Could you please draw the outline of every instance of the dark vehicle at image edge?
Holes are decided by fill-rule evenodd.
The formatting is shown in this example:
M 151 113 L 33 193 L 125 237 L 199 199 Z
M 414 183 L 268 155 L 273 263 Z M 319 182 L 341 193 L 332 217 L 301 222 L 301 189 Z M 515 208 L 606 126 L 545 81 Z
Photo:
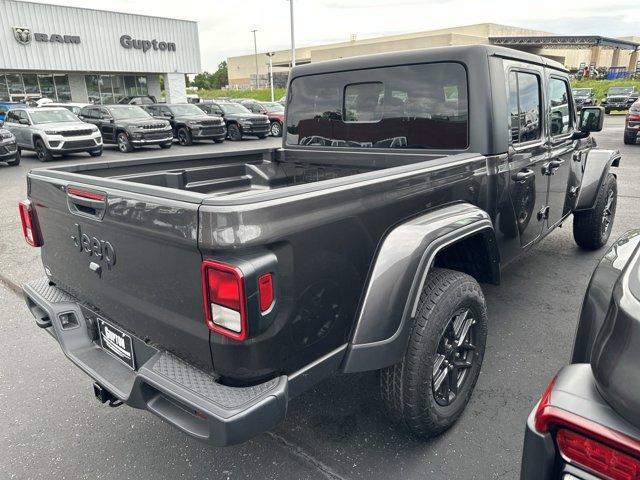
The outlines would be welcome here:
M 16 139 L 14 135 L 8 130 L 0 127 L 0 161 L 10 166 L 18 166 L 21 160 L 21 154 L 17 146 Z
M 254 113 L 265 115 L 269 118 L 270 126 L 270 134 L 275 137 L 279 137 L 282 136 L 283 130 L 285 109 L 279 102 L 262 102 L 249 99 L 247 100 L 241 100 L 238 102 Z
M 138 105 L 94 105 L 83 108 L 78 116 L 83 121 L 95 125 L 100 129 L 104 143 L 116 144 L 121 152 L 130 152 L 134 149 L 145 146 L 157 145 L 161 148 L 166 149 L 172 147 L 173 137 L 173 131 L 170 124 L 167 120 L 154 118 Z
M 640 230 L 633 230 L 626 233 L 612 245 L 593 272 L 582 306 L 570 365 L 561 369 L 551 382 L 527 420 L 521 471 L 522 480 L 550 480 L 635 479 L 640 478 L 640 375 L 638 365 L 640 346 Z
M 636 101 L 629 109 L 629 111 L 626 116 L 625 121 L 624 137 L 623 138 L 625 144 L 632 145 L 636 144 L 638 136 L 638 132 L 640 132 L 640 101 Z
M 573 95 L 577 110 L 581 109 L 585 106 L 596 106 L 596 101 L 595 94 L 592 88 L 573 88 Z
M 266 138 L 270 130 L 270 124 L 269 119 L 266 115 L 254 114 L 241 104 L 233 102 L 202 102 L 195 105 L 209 115 L 219 116 L 223 118 L 226 125 L 228 138 L 233 141 L 241 140 L 246 136 L 256 136 L 261 139 Z
M 224 142 L 227 132 L 225 124 L 221 117 L 215 117 L 208 115 L 196 106 L 188 103 L 182 104 L 162 104 L 148 105 L 143 107 L 149 114 L 157 118 L 161 118 L 169 121 L 173 130 L 173 135 L 178 141 L 180 145 L 191 145 L 194 141 L 211 140 L 217 143 Z
M 601 130 L 604 116 L 601 107 L 586 107 L 577 119 L 567 72 L 560 64 L 537 56 L 491 45 L 439 48 L 345 59 L 296 67 L 291 71 L 283 148 L 122 161 L 34 170 L 28 174 L 29 199 L 21 204 L 26 241 L 40 247 L 47 278 L 23 286 L 27 303 L 38 324 L 55 337 L 65 354 L 94 380 L 97 398 L 150 411 L 191 436 L 216 445 L 236 444 L 274 427 L 284 419 L 289 401 L 331 374 L 379 370 L 382 397 L 391 417 L 415 436 L 427 439 L 448 429 L 466 408 L 481 367 L 487 335 L 487 310 L 480 283 L 499 284 L 503 266 L 515 260 L 573 213 L 574 240 L 585 249 L 598 249 L 607 242 L 615 215 L 617 187 L 611 168 L 620 165 L 619 152 L 596 149 L 589 132 Z

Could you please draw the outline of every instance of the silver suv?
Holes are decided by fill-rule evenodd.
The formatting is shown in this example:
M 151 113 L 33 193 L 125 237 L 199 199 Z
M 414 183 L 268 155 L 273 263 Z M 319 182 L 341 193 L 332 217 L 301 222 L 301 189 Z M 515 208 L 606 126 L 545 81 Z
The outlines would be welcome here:
M 66 108 L 16 108 L 8 111 L 5 120 L 4 127 L 14 135 L 19 149 L 35 151 L 39 160 L 45 162 L 53 159 L 54 155 L 59 155 L 84 151 L 95 157 L 102 155 L 102 135 L 96 126 L 83 122 Z

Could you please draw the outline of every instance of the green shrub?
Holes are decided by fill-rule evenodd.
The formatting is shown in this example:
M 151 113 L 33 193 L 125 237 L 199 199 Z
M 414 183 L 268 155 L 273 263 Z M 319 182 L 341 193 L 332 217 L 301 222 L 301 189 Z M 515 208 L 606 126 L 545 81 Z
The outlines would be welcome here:
M 206 99 L 210 99 L 223 97 L 238 98 L 250 98 L 262 101 L 271 101 L 270 88 L 262 89 L 246 90 L 234 90 L 230 89 L 226 90 L 219 89 L 215 90 L 211 89 L 203 89 L 196 91 L 200 98 Z M 282 88 L 274 88 L 274 98 L 277 102 L 285 93 L 286 89 Z

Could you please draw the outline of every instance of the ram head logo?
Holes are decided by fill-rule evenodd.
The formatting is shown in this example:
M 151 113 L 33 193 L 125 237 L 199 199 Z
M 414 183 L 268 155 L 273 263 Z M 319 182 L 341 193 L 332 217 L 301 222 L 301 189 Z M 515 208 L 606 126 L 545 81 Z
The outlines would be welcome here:
M 31 29 L 23 27 L 18 27 L 14 26 L 13 29 L 15 39 L 21 44 L 26 45 L 31 43 L 33 37 Z

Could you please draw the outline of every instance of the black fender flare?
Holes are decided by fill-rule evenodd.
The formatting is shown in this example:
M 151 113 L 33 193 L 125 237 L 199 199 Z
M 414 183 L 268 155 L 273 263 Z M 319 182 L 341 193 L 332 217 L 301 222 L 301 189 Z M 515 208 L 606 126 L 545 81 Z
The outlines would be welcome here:
M 610 170 L 611 166 L 618 167 L 622 156 L 618 150 L 590 150 L 582 160 L 583 164 L 583 174 L 580 189 L 576 203 L 575 211 L 583 211 L 593 209 L 598 191 L 602 183 L 606 178 Z
M 572 354 L 571 363 L 590 363 L 593 349 L 598 334 L 606 320 L 610 309 L 614 307 L 614 293 L 624 272 L 640 248 L 640 229 L 636 229 L 627 232 L 613 243 L 602 258 L 593 272 L 584 296 L 576 330 Z
M 347 373 L 374 370 L 392 365 L 401 360 L 405 352 L 413 319 L 416 315 L 421 291 L 438 252 L 444 248 L 475 235 L 482 235 L 488 251 L 495 283 L 499 282 L 499 254 L 492 222 L 488 214 L 480 208 L 467 203 L 461 203 L 438 209 L 413 218 L 397 226 L 387 234 L 378 249 L 375 261 L 371 269 L 367 286 L 341 369 Z

